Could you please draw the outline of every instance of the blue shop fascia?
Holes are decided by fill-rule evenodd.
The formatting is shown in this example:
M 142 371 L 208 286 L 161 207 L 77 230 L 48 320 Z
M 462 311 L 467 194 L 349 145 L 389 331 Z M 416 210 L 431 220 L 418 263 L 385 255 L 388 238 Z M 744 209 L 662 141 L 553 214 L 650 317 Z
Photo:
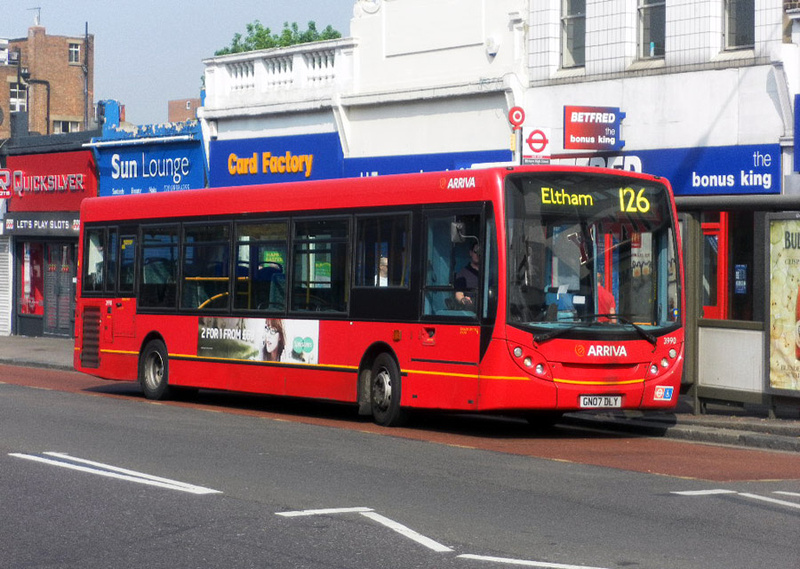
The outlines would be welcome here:
M 107 100 L 98 103 L 103 117 L 102 135 L 85 144 L 93 150 L 98 170 L 98 195 L 103 196 L 127 195 L 203 188 L 207 186 L 208 169 L 200 122 L 195 120 L 173 123 L 134 126 L 121 123 L 121 105 L 116 101 Z

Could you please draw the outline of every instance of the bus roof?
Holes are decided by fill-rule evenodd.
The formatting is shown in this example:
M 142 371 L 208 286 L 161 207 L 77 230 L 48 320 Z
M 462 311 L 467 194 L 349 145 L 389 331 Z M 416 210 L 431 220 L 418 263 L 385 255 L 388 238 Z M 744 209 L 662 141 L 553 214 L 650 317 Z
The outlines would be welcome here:
M 315 209 L 327 210 L 446 203 L 491 200 L 502 186 L 501 181 L 511 173 L 537 173 L 560 172 L 589 173 L 597 175 L 623 175 L 655 181 L 656 177 L 617 170 L 593 167 L 543 165 L 506 167 L 425 173 L 385 175 L 372 177 L 331 179 L 325 180 L 200 189 L 158 193 L 88 198 L 81 204 L 81 221 L 85 223 L 112 219 L 121 221 L 144 219 L 187 218 L 214 215 L 225 215 L 307 211 Z

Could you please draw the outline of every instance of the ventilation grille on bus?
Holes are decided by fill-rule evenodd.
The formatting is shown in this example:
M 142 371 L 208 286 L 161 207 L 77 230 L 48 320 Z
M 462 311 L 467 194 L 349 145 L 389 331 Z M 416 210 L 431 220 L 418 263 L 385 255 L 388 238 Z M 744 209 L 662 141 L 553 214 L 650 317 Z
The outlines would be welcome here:
M 99 367 L 100 334 L 101 322 L 101 312 L 100 307 L 84 306 L 83 319 L 81 361 L 82 367 L 95 368 Z

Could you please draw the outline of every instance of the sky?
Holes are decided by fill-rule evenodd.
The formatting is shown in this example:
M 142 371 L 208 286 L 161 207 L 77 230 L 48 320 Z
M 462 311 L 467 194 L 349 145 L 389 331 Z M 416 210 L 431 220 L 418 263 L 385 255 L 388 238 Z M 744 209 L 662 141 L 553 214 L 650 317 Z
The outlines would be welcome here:
M 285 22 L 296 22 L 303 31 L 309 21 L 315 21 L 318 31 L 330 24 L 345 37 L 349 36 L 354 0 L 41 0 L 0 0 L 0 38 L 9 39 L 25 37 L 37 14 L 48 35 L 83 37 L 88 22 L 88 30 L 95 38 L 94 100 L 116 99 L 126 106 L 126 121 L 139 125 L 167 122 L 168 100 L 199 97 L 204 67 L 202 61 L 213 56 L 215 51 L 230 45 L 236 32 L 246 35 L 246 25 L 256 20 L 279 34 Z

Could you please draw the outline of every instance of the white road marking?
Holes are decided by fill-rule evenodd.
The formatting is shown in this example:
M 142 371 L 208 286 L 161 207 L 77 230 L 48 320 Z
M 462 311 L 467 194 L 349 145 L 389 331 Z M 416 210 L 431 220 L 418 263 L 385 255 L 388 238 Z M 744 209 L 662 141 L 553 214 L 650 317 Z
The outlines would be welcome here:
M 791 496 L 800 498 L 800 493 L 784 491 L 776 491 L 772 493 L 783 495 Z
M 42 456 L 17 453 L 9 453 L 9 456 L 15 457 L 96 475 L 148 485 L 200 495 L 221 493 L 220 491 L 155 476 L 88 460 L 77 458 L 63 453 L 47 452 L 42 454 L 55 458 L 46 458 Z
M 369 512 L 374 511 L 370 508 L 360 507 L 354 507 L 350 508 L 339 508 L 321 509 L 285 512 L 277 512 L 276 515 L 287 517 L 295 517 L 319 515 L 327 515 L 347 513 L 356 513 Z
M 695 491 L 687 491 L 671 492 L 673 494 L 685 496 L 704 496 L 726 494 L 732 494 L 743 497 L 772 503 L 783 506 L 800 509 L 800 504 L 754 494 L 737 492 L 732 490 L 716 489 L 715 490 Z M 793 496 L 800 496 L 800 494 L 789 492 L 776 491 L 772 493 Z
M 499 563 L 509 565 L 554 569 L 606 569 L 603 568 L 579 565 L 563 564 L 535 561 L 496 557 L 467 554 L 458 555 L 458 558 Z
M 767 502 L 789 507 L 794 508 L 800 509 L 800 504 L 790 502 L 773 498 L 766 497 L 748 493 L 739 493 L 738 495 L 753 499 Z
M 672 494 L 680 495 L 685 496 L 705 496 L 709 495 L 730 494 L 736 494 L 737 492 L 732 490 L 718 489 L 711 490 L 687 491 L 682 491 L 672 492 Z
M 364 507 L 352 507 L 350 508 L 339 508 L 308 510 L 284 512 L 277 512 L 276 515 L 287 517 L 295 517 L 317 515 L 330 515 L 337 514 L 358 513 L 373 520 L 430 549 L 437 552 L 452 552 L 452 549 L 437 542 L 409 528 L 382 515 L 375 513 L 373 509 Z
M 416 542 L 436 552 L 444 553 L 453 551 L 452 549 L 422 535 L 406 526 L 392 520 L 374 512 L 363 512 L 362 515 L 382 524 L 387 527 Z

